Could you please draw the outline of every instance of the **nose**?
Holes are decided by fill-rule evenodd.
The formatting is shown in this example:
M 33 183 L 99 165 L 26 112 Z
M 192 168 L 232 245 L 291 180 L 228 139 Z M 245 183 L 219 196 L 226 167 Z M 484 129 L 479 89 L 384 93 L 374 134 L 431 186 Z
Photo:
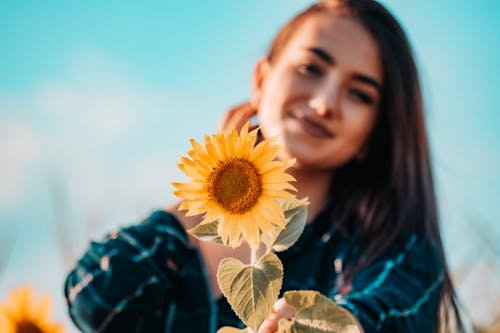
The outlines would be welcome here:
M 333 117 L 338 115 L 339 111 L 339 89 L 335 86 L 329 85 L 329 86 L 318 89 L 317 93 L 313 96 L 309 102 L 310 108 L 318 115 L 322 117 Z

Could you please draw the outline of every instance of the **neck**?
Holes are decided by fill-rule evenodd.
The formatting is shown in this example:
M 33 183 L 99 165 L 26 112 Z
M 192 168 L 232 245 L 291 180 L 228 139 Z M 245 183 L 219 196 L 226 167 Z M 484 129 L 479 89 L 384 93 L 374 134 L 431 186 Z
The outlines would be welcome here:
M 293 184 L 297 189 L 297 198 L 301 199 L 308 196 L 310 203 L 308 207 L 308 222 L 315 218 L 318 213 L 324 208 L 328 199 L 330 186 L 334 174 L 330 171 L 312 170 L 297 169 L 293 168 L 288 171 L 298 181 Z

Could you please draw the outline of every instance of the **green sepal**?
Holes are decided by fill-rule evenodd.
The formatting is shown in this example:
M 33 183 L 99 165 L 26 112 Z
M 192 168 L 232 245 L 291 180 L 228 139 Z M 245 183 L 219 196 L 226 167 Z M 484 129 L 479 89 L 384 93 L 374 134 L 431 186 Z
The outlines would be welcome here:
M 306 198 L 301 200 L 295 199 L 280 199 L 278 201 L 284 213 L 286 226 L 282 231 L 277 230 L 274 237 L 265 238 L 264 242 L 268 248 L 271 247 L 274 251 L 279 252 L 287 250 L 290 247 L 299 239 L 304 229 L 307 217 L 307 211 L 308 199 Z
M 217 219 L 213 221 L 205 224 L 199 224 L 193 228 L 187 231 L 196 238 L 202 241 L 212 242 L 222 244 L 222 240 L 217 231 L 218 230 L 219 220 Z

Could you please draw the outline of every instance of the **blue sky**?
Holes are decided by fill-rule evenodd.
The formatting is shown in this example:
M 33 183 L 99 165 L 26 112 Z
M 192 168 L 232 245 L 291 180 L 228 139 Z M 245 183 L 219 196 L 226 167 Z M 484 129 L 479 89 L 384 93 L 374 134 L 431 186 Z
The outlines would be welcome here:
M 278 27 L 311 1 L 297 0 L 264 0 L 242 1 L 219 0 L 215 1 L 149 1 L 140 3 L 130 1 L 42 2 L 0 2 L 0 253 L 11 253 L 7 261 L 0 261 L 0 300 L 13 287 L 23 282 L 32 284 L 55 299 L 57 317 L 66 322 L 61 289 L 65 272 L 84 249 L 89 238 L 98 238 L 104 231 L 139 220 L 154 208 L 161 208 L 174 201 L 170 182 L 182 178 L 175 165 L 178 157 L 187 150 L 190 137 L 198 138 L 215 130 L 224 110 L 248 98 L 253 65 L 266 50 Z M 432 151 L 445 238 L 452 267 L 458 270 L 463 262 L 473 262 L 499 252 L 498 245 L 484 246 L 500 239 L 498 203 L 500 191 L 500 109 L 496 100 L 500 92 L 500 26 L 497 19 L 500 5 L 497 1 L 473 1 L 388 0 L 384 2 L 399 18 L 413 43 L 423 81 Z M 472 303 L 474 299 L 467 291 L 472 282 L 462 281 L 464 293 Z M 479 320 L 488 321 L 487 314 L 476 314 Z M 498 283 L 488 280 L 491 288 L 500 289 Z M 62 252 L 61 240 L 68 242 Z

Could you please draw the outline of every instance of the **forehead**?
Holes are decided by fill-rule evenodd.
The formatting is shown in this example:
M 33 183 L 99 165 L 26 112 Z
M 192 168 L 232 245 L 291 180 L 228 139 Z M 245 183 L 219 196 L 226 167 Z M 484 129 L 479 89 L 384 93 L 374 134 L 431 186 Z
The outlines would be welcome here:
M 324 13 L 309 17 L 297 27 L 281 54 L 282 57 L 292 57 L 312 47 L 321 48 L 333 57 L 335 64 L 344 69 L 365 74 L 382 81 L 382 68 L 380 50 L 377 41 L 365 27 L 355 19 L 331 14 Z

